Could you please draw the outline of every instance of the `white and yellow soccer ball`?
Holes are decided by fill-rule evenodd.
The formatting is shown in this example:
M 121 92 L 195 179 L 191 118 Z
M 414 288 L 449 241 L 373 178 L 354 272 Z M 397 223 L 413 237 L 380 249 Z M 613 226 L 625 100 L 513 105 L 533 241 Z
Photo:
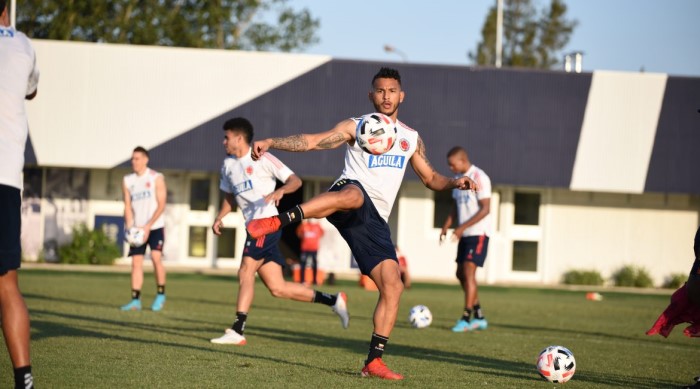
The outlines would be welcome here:
M 565 347 L 555 345 L 547 347 L 539 353 L 536 366 L 538 373 L 546 380 L 553 383 L 564 383 L 570 380 L 574 375 L 576 368 L 576 363 L 573 353 Z
M 363 116 L 356 126 L 356 140 L 359 147 L 365 152 L 376 155 L 380 155 L 385 153 L 392 149 L 396 141 L 397 133 L 397 129 L 393 120 L 387 116 L 381 113 L 371 113 Z
M 142 228 L 136 227 L 132 227 L 126 231 L 126 240 L 131 247 L 137 247 L 142 246 L 145 242 L 145 232 Z
M 412 307 L 409 314 L 409 321 L 414 328 L 425 328 L 429 326 L 432 322 L 433 317 L 431 312 L 427 306 L 423 305 L 417 305 Z

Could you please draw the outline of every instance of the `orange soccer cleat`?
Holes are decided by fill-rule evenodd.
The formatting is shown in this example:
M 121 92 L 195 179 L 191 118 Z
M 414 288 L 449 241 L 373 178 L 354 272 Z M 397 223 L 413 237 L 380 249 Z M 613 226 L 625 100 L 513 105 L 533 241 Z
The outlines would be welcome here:
M 256 219 L 250 221 L 246 228 L 250 236 L 254 239 L 256 239 L 268 234 L 278 231 L 280 228 L 281 222 L 277 216 L 269 217 L 268 218 Z
M 363 377 L 376 377 L 389 380 L 401 380 L 404 378 L 401 374 L 394 372 L 388 368 L 381 358 L 376 358 L 368 364 L 363 368 L 361 373 Z

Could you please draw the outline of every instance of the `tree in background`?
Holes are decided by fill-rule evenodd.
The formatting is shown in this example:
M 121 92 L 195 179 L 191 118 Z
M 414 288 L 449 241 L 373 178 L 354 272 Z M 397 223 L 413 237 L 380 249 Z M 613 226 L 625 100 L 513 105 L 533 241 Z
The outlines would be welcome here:
M 221 0 L 217 1 L 177 0 L 21 0 L 17 6 L 17 27 L 31 38 L 169 46 L 249 50 L 277 50 L 287 52 L 297 50 L 318 42 L 315 32 L 320 23 L 318 19 L 314 19 L 306 8 L 297 12 L 287 5 L 288 0 Z
M 559 51 L 565 47 L 578 22 L 574 20 L 569 20 L 565 18 L 567 7 L 563 0 L 552 0 L 549 7 L 542 10 L 539 14 L 533 5 L 531 0 L 505 0 L 503 12 L 503 45 L 502 62 L 503 66 L 522 67 L 549 69 L 559 63 Z M 482 39 L 478 44 L 475 52 L 469 52 L 468 56 L 476 65 L 493 65 L 495 61 L 496 24 L 497 10 L 495 5 L 490 10 L 482 28 Z

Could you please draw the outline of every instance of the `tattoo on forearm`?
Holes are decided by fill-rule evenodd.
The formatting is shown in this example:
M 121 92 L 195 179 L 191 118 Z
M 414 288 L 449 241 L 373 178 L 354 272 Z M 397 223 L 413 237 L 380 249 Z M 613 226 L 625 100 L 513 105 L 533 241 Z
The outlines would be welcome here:
M 281 138 L 272 138 L 272 148 L 280 150 L 291 151 L 295 152 L 306 151 L 308 148 L 308 143 L 303 135 L 299 134 Z
M 427 158 L 425 147 L 425 146 L 421 138 L 419 136 L 417 144 L 417 150 L 416 152 L 418 153 L 419 157 L 421 157 L 430 169 L 433 174 L 436 174 L 435 170 Z
M 332 149 L 337 147 L 345 141 L 344 136 L 340 133 L 334 133 L 319 142 L 317 146 L 320 149 Z

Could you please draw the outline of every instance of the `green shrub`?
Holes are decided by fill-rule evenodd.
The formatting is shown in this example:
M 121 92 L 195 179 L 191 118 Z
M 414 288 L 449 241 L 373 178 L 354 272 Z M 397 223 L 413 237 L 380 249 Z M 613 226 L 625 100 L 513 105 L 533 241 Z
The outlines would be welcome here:
M 675 273 L 669 275 L 663 284 L 663 288 L 676 289 L 680 288 L 688 279 L 688 275 L 684 273 Z
M 598 271 L 592 270 L 570 270 L 563 275 L 563 283 L 569 285 L 604 285 L 604 279 Z
M 73 238 L 71 243 L 64 245 L 59 248 L 59 262 L 71 264 L 85 264 L 112 265 L 117 257 L 121 257 L 121 252 L 116 243 L 105 234 L 101 229 L 93 230 L 89 230 L 85 224 L 81 224 L 73 228 Z
M 653 282 L 647 270 L 637 266 L 626 265 L 612 275 L 615 286 L 640 287 L 653 287 Z

